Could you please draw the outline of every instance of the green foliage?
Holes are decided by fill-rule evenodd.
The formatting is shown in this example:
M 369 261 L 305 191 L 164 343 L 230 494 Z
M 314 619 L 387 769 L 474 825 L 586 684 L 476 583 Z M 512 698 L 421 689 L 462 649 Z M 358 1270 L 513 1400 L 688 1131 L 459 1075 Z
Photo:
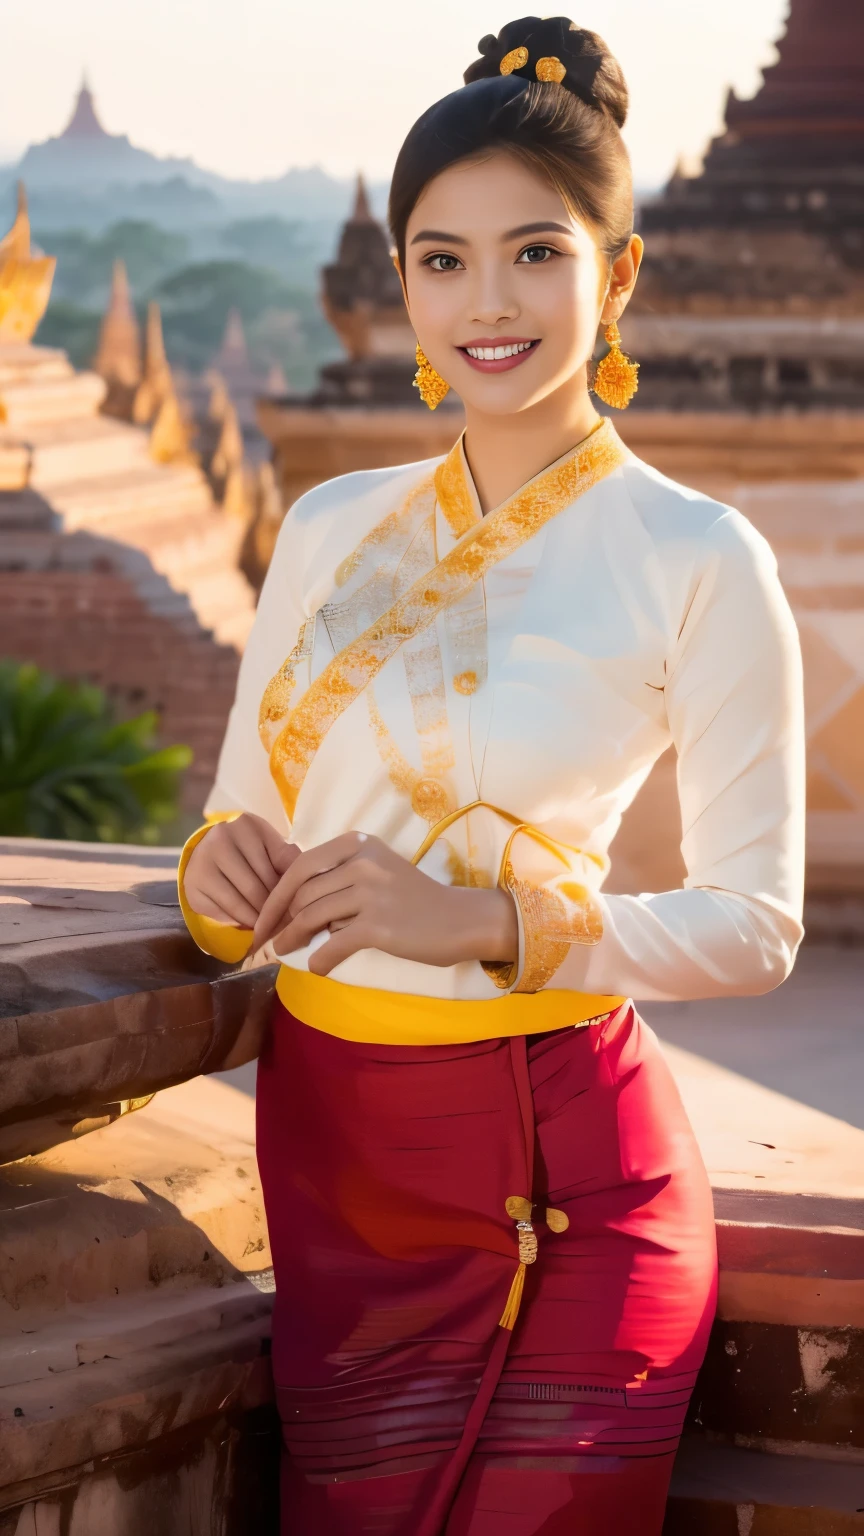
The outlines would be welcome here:
M 187 259 L 188 243 L 186 237 L 141 219 L 125 219 L 115 223 L 101 235 L 91 235 L 81 230 L 55 231 L 40 238 L 40 243 L 58 258 L 54 292 L 56 300 L 102 309 L 108 297 L 114 261 L 121 258 L 126 265 L 133 293 L 143 293 L 181 265 Z
M 311 241 L 303 224 L 297 220 L 289 221 L 272 215 L 231 222 L 222 231 L 222 242 L 229 250 L 236 251 L 247 262 L 268 267 L 281 273 L 289 272 L 305 257 L 315 249 L 315 243 Z
M 156 715 L 149 712 L 129 721 L 116 721 L 103 691 L 90 685 L 56 679 L 32 665 L 0 661 L 0 835 L 108 842 L 158 842 L 160 829 L 175 819 L 179 776 L 191 761 L 191 750 L 184 746 L 155 748 Z
M 236 307 L 242 316 L 254 364 L 264 374 L 273 363 L 280 363 L 292 387 L 304 391 L 314 387 L 321 364 L 341 355 L 338 340 L 321 313 L 318 294 L 320 268 L 334 248 L 337 231 L 329 226 L 269 216 L 235 220 L 221 227 L 191 228 L 188 238 L 142 218 L 123 218 L 98 235 L 77 228 L 44 232 L 38 242 L 59 258 L 52 299 L 38 335 L 39 343 L 66 349 L 75 367 L 89 368 L 96 350 L 100 324 L 109 295 L 113 263 L 119 256 L 126 264 L 133 296 L 142 322 L 148 300 L 155 297 L 163 308 L 167 349 L 171 362 L 194 373 L 207 369 L 220 345 L 229 311 Z
M 43 346 L 60 348 L 68 353 L 71 361 L 76 368 L 88 368 L 96 351 L 101 320 L 99 314 L 67 301 L 53 299 L 38 331 L 38 343 Z
M 194 371 L 208 366 L 220 343 L 229 311 L 236 307 L 245 323 L 254 358 L 260 366 L 279 361 L 294 384 L 310 384 L 323 358 L 339 354 L 338 342 L 321 315 L 315 291 L 290 285 L 272 270 L 239 261 L 216 260 L 189 265 L 161 282 L 154 295 L 162 306 L 169 357 Z

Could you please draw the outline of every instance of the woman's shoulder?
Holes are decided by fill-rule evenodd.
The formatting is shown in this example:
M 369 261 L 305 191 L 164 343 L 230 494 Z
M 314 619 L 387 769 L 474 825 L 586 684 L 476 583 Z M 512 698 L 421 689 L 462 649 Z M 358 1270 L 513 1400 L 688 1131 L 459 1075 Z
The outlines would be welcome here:
M 749 520 L 733 506 L 697 489 L 677 482 L 631 453 L 622 467 L 621 482 L 626 492 L 628 506 L 660 553 L 689 553 L 700 563 L 715 557 L 752 562 L 776 564 L 770 545 Z
M 401 465 L 356 471 L 320 483 L 299 497 L 287 511 L 280 530 L 270 567 L 282 573 L 307 599 L 311 590 L 326 586 L 336 568 L 391 512 L 403 505 L 415 489 L 427 479 L 431 482 L 439 458 Z
M 406 464 L 353 471 L 320 483 L 302 495 L 293 504 L 285 517 L 298 528 L 309 527 L 337 515 L 343 523 L 346 517 L 359 526 L 371 515 L 384 515 L 419 483 L 433 474 L 441 459 L 433 458 Z

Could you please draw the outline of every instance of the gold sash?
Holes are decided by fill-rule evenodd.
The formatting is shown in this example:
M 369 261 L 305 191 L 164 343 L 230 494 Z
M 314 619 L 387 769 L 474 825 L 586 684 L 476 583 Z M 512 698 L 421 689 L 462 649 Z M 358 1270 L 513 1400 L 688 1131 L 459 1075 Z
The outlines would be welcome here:
M 335 656 L 298 701 L 275 740 L 270 755 L 270 769 L 289 818 L 293 820 L 297 799 L 309 768 L 328 730 L 405 642 L 432 624 L 439 614 L 465 595 L 492 567 L 531 539 L 545 524 L 615 470 L 625 460 L 627 452 L 608 419 L 570 457 L 535 478 L 508 501 L 480 521 L 471 524 L 448 553 L 434 567 L 413 583 L 382 616 Z

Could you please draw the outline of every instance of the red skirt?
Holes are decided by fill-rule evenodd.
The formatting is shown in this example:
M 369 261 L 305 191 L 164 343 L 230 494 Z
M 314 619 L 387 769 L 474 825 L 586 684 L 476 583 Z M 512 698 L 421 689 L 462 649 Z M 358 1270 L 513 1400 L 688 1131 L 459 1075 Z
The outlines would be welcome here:
M 273 1367 L 283 1432 L 282 1532 L 292 1536 L 620 1536 L 660 1536 L 673 1457 L 715 1310 L 716 1252 L 711 1192 L 695 1139 L 654 1034 L 628 1005 L 600 1024 L 541 1036 L 440 1047 L 395 1047 L 347 1042 L 303 1025 L 277 1004 L 258 1076 L 258 1150 L 276 1274 Z M 514 1332 L 499 1326 L 518 1264 L 518 1236 L 504 1202 L 530 1193 L 541 1216 L 549 1205 L 570 1218 L 564 1233 L 538 1222 L 539 1255 L 528 1272 Z

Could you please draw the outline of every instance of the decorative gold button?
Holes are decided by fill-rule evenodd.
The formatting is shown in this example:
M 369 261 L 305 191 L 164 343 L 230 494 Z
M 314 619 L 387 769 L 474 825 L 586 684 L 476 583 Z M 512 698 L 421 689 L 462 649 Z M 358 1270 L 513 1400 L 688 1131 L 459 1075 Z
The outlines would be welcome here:
M 412 808 L 418 816 L 433 824 L 445 817 L 451 808 L 451 797 L 445 785 L 432 777 L 425 777 L 418 780 L 414 786 L 411 795 Z
M 545 1215 L 546 1223 L 550 1230 L 554 1233 L 564 1233 L 569 1227 L 569 1219 L 565 1212 L 552 1208 L 547 1208 Z
M 453 684 L 454 688 L 459 694 L 467 696 L 473 694 L 476 690 L 478 686 L 478 677 L 476 671 L 472 670 L 466 670 L 457 674 L 453 678 Z
M 515 1221 L 529 1221 L 533 1207 L 531 1201 L 524 1197 L 509 1197 L 505 1203 L 505 1209 L 509 1217 Z

